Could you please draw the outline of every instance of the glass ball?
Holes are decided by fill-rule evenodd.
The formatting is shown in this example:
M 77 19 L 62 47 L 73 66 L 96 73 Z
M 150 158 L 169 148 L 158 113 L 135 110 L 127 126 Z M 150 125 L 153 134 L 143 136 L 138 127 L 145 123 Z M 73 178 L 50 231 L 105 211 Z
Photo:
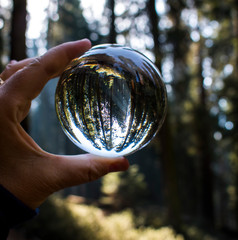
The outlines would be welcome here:
M 167 96 L 165 88 L 160 72 L 150 60 L 140 53 L 130 48 L 114 44 L 103 44 L 92 48 L 80 57 L 73 60 L 65 70 L 61 76 L 57 86 L 55 98 L 57 115 L 64 131 L 69 138 L 79 147 L 85 151 L 93 154 L 108 157 L 124 156 L 132 153 L 147 145 L 157 133 L 163 122 L 166 114 Z

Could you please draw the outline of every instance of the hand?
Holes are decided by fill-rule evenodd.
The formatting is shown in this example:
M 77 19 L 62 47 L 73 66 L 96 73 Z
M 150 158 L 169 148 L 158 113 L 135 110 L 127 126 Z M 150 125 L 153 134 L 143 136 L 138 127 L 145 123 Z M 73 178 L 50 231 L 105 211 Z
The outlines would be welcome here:
M 5 82 L 0 86 L 0 183 L 30 208 L 34 209 L 40 205 L 52 193 L 63 188 L 88 182 L 96 179 L 110 172 L 125 170 L 129 167 L 129 163 L 124 157 L 118 158 L 104 158 L 88 154 L 72 156 L 53 155 L 42 150 L 24 130 L 19 123 L 26 117 L 30 108 L 31 102 L 40 92 L 48 80 L 59 75 L 73 58 L 77 57 L 89 49 L 91 45 L 87 39 L 79 41 L 66 43 L 53 48 L 41 57 L 33 59 L 28 59 L 18 62 L 12 61 L 0 75 L 1 79 Z

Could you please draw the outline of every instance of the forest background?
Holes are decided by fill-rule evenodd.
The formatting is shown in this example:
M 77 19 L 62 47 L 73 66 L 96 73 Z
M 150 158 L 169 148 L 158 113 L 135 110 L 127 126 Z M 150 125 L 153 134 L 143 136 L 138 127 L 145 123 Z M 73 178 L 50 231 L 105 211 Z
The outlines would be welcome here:
M 155 139 L 144 149 L 128 157 L 132 167 L 125 173 L 110 174 L 95 182 L 67 189 L 55 194 L 42 206 L 40 215 L 34 220 L 17 228 L 11 232 L 9 239 L 101 239 L 142 239 L 160 239 L 223 240 L 237 239 L 238 233 L 238 80 L 238 1 L 234 0 L 219 1 L 215 0 L 198 1 L 192 0 L 99 0 L 95 1 L 75 0 L 43 0 L 44 8 L 34 11 L 29 8 L 37 2 L 30 0 L 0 0 L 0 70 L 4 68 L 10 59 L 21 59 L 40 55 L 51 47 L 63 42 L 85 38 L 89 38 L 94 45 L 102 43 L 117 43 L 130 46 L 148 56 L 161 70 L 168 94 L 168 112 L 164 125 Z M 53 79 L 47 85 L 39 97 L 33 101 L 29 116 L 22 123 L 24 127 L 43 149 L 57 154 L 78 154 L 83 152 L 69 141 L 63 133 L 54 113 L 54 96 L 57 79 Z M 42 20 L 40 28 L 33 20 L 38 17 Z

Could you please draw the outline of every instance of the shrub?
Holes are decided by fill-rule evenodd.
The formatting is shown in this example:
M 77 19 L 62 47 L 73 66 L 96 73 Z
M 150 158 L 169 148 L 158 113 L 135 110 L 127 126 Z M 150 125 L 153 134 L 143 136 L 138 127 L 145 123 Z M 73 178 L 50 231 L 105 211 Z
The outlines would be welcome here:
M 41 208 L 41 212 L 37 219 L 26 225 L 25 230 L 26 236 L 36 239 L 45 240 L 53 240 L 51 239 L 63 240 L 115 240 L 183 240 L 183 236 L 177 235 L 170 227 L 164 227 L 159 229 L 147 228 L 136 228 L 134 223 L 135 217 L 130 209 L 122 212 L 111 214 L 107 217 L 102 210 L 94 206 L 90 206 L 68 202 L 59 198 L 53 197 L 48 200 Z
M 147 188 L 147 184 L 146 184 L 144 175 L 139 171 L 138 165 L 134 164 L 126 172 L 122 172 L 112 173 L 105 176 L 102 181 L 102 186 L 101 191 L 112 200 L 109 202 L 115 206 L 113 207 L 120 208 L 131 207 L 139 204 L 145 200 L 148 195 Z

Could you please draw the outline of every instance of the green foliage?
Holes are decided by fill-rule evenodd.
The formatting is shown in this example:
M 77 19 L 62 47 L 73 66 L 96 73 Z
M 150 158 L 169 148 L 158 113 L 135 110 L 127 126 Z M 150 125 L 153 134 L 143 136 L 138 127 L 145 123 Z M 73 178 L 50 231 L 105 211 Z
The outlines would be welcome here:
M 54 239 L 61 240 L 69 239 L 78 240 L 145 240 L 185 240 L 181 235 L 177 235 L 170 227 L 164 227 L 159 229 L 149 228 L 135 228 L 134 220 L 135 216 L 129 210 L 113 214 L 106 216 L 102 210 L 94 206 L 80 205 L 68 202 L 59 198 L 53 197 L 44 204 L 41 209 L 41 214 L 33 221 L 27 225 L 24 230 L 27 237 L 32 238 L 38 238 L 42 240 L 50 240 Z
M 139 171 L 139 166 L 135 164 L 130 167 L 128 171 L 124 172 L 120 172 L 109 174 L 104 177 L 102 181 L 102 187 L 101 189 L 104 194 L 111 199 L 111 204 L 118 208 L 121 208 L 130 206 L 134 206 L 141 203 L 145 200 L 148 195 L 147 188 L 144 175 Z
M 48 32 L 48 45 L 53 46 L 63 42 L 76 40 L 88 37 L 90 33 L 88 26 L 83 16 L 82 15 L 82 10 L 80 9 L 79 2 L 78 0 L 72 0 L 68 1 L 58 1 L 57 6 L 58 4 L 58 18 L 60 18 L 56 21 L 50 19 L 49 21 Z
M 84 219 L 76 218 L 70 209 L 65 203 L 65 202 L 58 198 L 52 197 L 42 205 L 40 213 L 38 217 L 25 226 L 25 235 L 31 238 L 36 236 L 43 240 L 50 240 L 55 239 L 59 240 L 72 239 L 78 239 L 82 240 L 93 239 L 97 240 L 98 239 L 96 234 L 93 230 L 93 225 L 87 224 L 85 223 Z M 91 217 L 89 214 L 89 218 Z
M 57 6 L 58 4 L 58 17 L 57 21 L 50 19 L 49 18 L 48 35 L 48 45 L 53 46 L 63 42 L 72 41 L 90 37 L 93 32 L 90 28 L 90 26 L 87 22 L 83 15 L 82 10 L 80 6 L 80 2 L 77 0 L 70 0 L 66 1 L 58 1 Z M 100 34 L 95 33 L 93 34 L 97 36 L 94 42 L 93 40 L 91 41 L 95 44 L 98 41 L 100 41 Z
M 200 229 L 199 227 L 191 225 L 185 225 L 187 226 L 183 226 L 184 230 L 184 232 L 185 232 L 188 239 L 197 240 L 202 240 L 200 239 L 207 240 L 216 240 L 220 239 L 216 237 L 211 235 L 212 234 L 209 234 Z

